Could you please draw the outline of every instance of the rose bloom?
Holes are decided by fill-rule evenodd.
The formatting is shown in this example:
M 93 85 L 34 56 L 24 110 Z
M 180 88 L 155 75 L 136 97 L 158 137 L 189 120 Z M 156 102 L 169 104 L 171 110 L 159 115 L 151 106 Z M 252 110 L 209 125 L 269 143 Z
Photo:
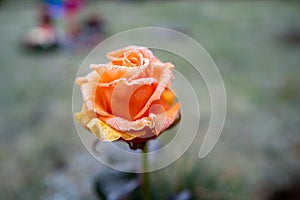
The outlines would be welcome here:
M 170 63 L 164 63 L 155 57 L 150 50 L 144 47 L 131 46 L 111 52 L 106 55 L 110 62 L 106 64 L 96 64 L 90 66 L 93 71 L 83 77 L 76 78 L 76 83 L 80 85 L 82 95 L 84 101 L 81 112 L 75 114 L 75 118 L 85 127 L 103 141 L 108 141 L 123 140 L 129 143 L 132 148 L 140 148 L 141 144 L 150 139 L 155 138 L 161 133 L 172 125 L 180 116 L 180 104 L 177 100 L 175 93 L 170 88 L 173 77 L 172 70 L 175 67 Z

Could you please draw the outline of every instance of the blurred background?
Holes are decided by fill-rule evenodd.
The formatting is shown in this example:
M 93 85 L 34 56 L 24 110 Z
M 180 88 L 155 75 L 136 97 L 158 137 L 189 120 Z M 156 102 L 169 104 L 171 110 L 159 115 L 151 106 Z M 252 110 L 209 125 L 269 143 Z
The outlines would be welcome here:
M 89 154 L 81 143 L 74 127 L 71 104 L 73 85 L 78 68 L 89 51 L 99 42 L 112 35 L 128 29 L 146 26 L 157 26 L 170 28 L 183 32 L 201 43 L 215 61 L 224 79 L 228 101 L 227 116 L 223 132 L 219 141 L 207 158 L 199 160 L 197 156 L 201 140 L 197 139 L 181 158 L 167 168 L 151 173 L 152 198 L 160 199 L 299 199 L 300 177 L 300 12 L 300 3 L 296 1 L 135 1 L 124 0 L 98 1 L 67 1 L 63 3 L 58 0 L 0 0 L 0 111 L 0 199 L 45 199 L 64 200 L 99 199 L 99 185 L 109 182 L 116 174 L 107 177 L 98 175 L 110 170 L 102 165 Z M 204 122 L 209 119 L 209 112 L 204 111 L 201 116 Z

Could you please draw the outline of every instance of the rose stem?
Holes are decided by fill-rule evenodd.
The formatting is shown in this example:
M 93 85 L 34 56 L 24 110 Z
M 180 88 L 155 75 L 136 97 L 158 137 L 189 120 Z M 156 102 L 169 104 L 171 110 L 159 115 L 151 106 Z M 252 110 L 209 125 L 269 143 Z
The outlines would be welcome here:
M 148 166 L 148 159 L 147 155 L 148 151 L 148 148 L 147 141 L 142 152 L 142 159 L 143 175 L 143 184 L 142 182 L 143 188 L 143 200 L 150 200 L 150 190 L 149 177 Z

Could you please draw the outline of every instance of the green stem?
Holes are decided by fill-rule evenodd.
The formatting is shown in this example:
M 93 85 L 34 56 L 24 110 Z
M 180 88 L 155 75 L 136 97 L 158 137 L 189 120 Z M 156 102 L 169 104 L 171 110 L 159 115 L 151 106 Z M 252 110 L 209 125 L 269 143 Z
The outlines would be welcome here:
M 142 152 L 142 163 L 143 175 L 142 179 L 143 191 L 143 200 L 150 200 L 150 187 L 149 172 L 147 172 L 148 170 L 148 156 L 147 158 L 148 148 L 147 143 L 146 143 L 144 148 Z

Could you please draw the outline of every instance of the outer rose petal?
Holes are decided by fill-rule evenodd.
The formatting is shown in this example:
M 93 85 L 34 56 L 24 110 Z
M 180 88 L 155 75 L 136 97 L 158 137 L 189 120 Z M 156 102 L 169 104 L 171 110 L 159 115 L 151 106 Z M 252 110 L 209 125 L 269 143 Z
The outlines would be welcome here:
M 119 117 L 100 117 L 100 119 L 104 121 L 108 124 L 115 129 L 128 134 L 131 135 L 140 136 L 140 132 L 138 134 L 135 132 L 144 130 L 147 126 L 155 135 L 159 135 L 162 131 L 166 129 L 175 121 L 177 117 L 179 117 L 180 104 L 177 102 L 175 94 L 170 90 L 166 89 L 163 93 L 160 100 L 153 103 L 148 111 L 148 116 L 143 117 L 143 118 L 132 121 L 133 120 L 127 120 L 123 118 Z
M 152 122 L 145 120 L 140 120 L 139 131 L 128 131 L 122 132 L 117 130 L 113 128 L 109 125 L 101 120 L 97 119 L 99 118 L 94 118 L 86 125 L 89 130 L 102 141 L 113 141 L 121 139 L 128 141 L 142 136 L 149 135 L 146 137 L 150 137 L 157 136 L 170 126 L 175 120 L 178 116 L 180 105 L 178 102 L 177 104 L 163 114 L 163 116 L 165 119 L 163 124 L 159 126 L 159 115 L 156 116 L 156 121 Z M 152 134 L 147 131 L 147 130 L 151 130 L 151 129 L 147 128 L 148 126 L 154 126 L 154 128 L 152 127 L 152 133 Z M 122 126 L 123 124 L 125 127 L 127 122 L 123 122 Z
M 76 82 L 79 86 L 80 84 L 81 91 L 87 110 L 95 112 L 104 116 L 111 116 L 111 114 L 107 112 L 107 105 L 105 104 L 95 104 L 95 97 L 96 99 L 95 93 L 97 86 L 98 81 L 99 79 L 99 75 L 94 71 L 92 71 L 84 77 L 80 77 L 76 79 Z
M 88 110 L 85 103 L 84 103 L 82 107 L 82 108 L 81 112 L 77 113 L 75 113 L 75 118 L 83 127 L 87 128 L 87 124 L 94 118 L 96 118 L 96 117 L 95 113 Z
M 149 116 L 138 120 L 132 121 L 126 120 L 122 118 L 116 117 L 100 117 L 100 119 L 94 116 L 93 112 L 88 111 L 84 105 L 81 112 L 75 114 L 75 118 L 85 127 L 87 128 L 102 141 L 113 141 L 121 139 L 128 141 L 137 138 L 141 137 L 146 138 L 156 137 L 171 125 L 173 124 L 175 120 L 179 117 L 180 104 L 176 102 L 176 98 L 175 94 L 171 91 L 167 89 L 164 92 L 161 99 L 158 103 L 151 107 Z M 164 104 L 167 104 L 167 110 L 163 110 L 166 108 L 162 108 Z
M 112 128 L 108 125 L 102 121 L 96 118 L 93 118 L 87 125 L 87 126 L 91 132 L 97 136 L 100 140 L 105 141 L 114 141 L 119 139 L 122 138 L 125 140 L 131 140 L 135 137 L 124 133 L 120 132 Z
M 163 112 L 154 114 L 155 113 L 151 113 L 150 112 L 149 117 L 145 117 L 141 119 L 133 121 L 131 121 L 121 118 L 117 117 L 113 117 L 107 120 L 106 119 L 106 123 L 117 130 L 125 132 L 130 135 L 138 137 L 143 136 L 147 133 L 140 132 L 142 131 L 147 127 L 149 128 L 148 129 L 152 130 L 153 135 L 159 135 L 162 131 L 166 129 L 175 121 L 179 114 L 180 106 L 179 102 L 174 105 L 170 109 Z

